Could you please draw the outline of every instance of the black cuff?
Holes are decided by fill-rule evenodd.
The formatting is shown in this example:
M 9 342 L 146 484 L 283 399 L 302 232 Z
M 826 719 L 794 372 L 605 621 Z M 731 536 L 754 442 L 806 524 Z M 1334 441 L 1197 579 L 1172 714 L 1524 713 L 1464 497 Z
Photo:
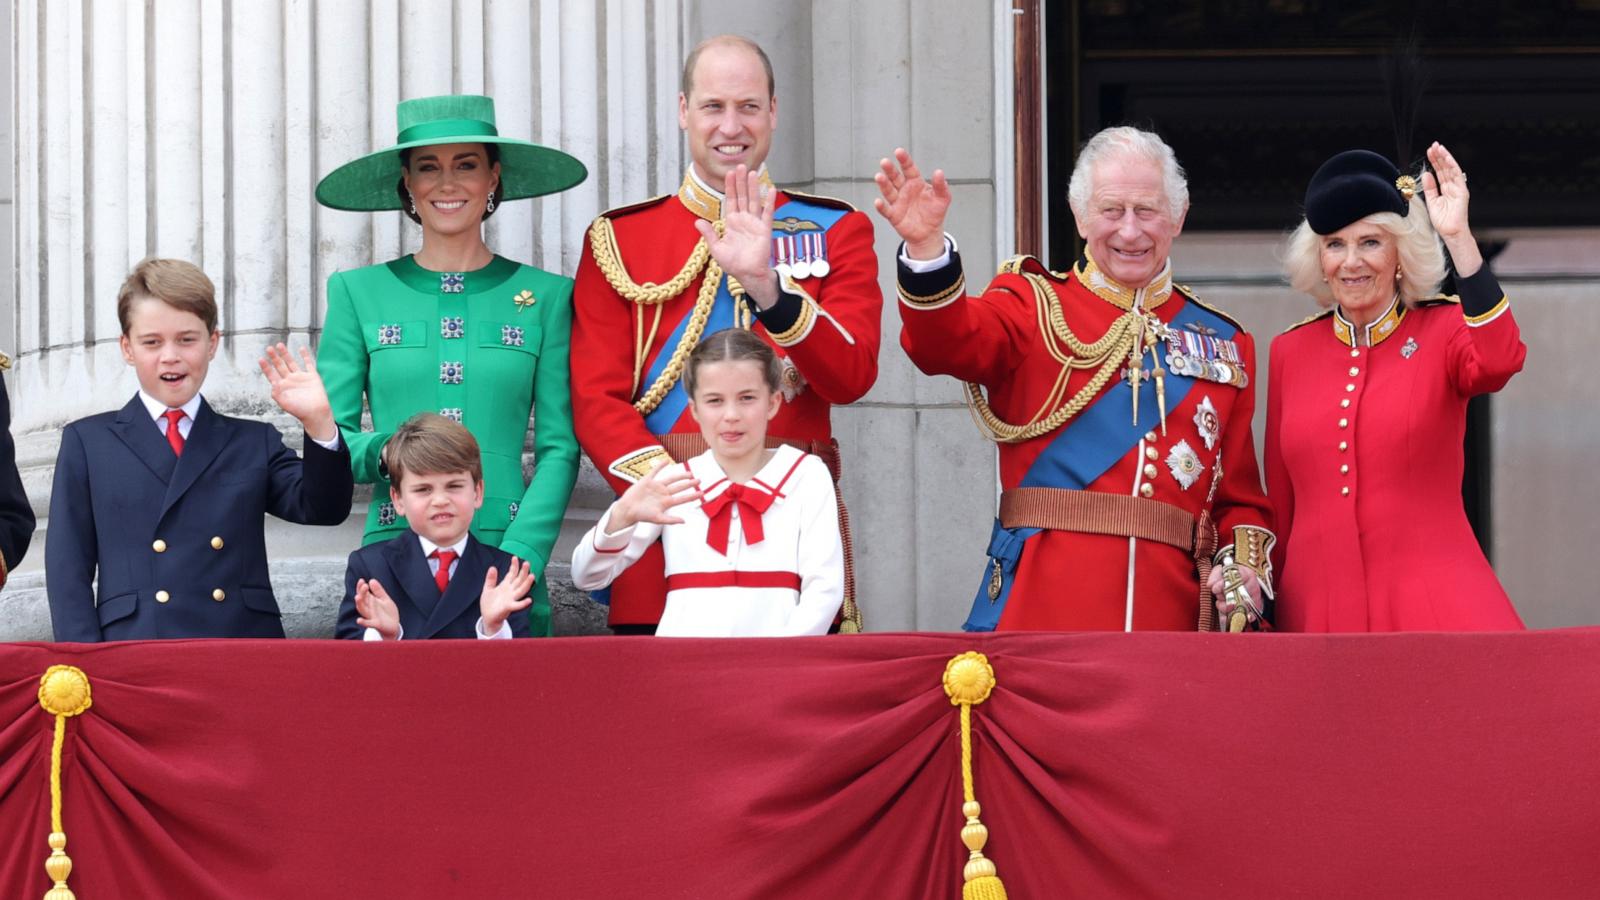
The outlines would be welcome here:
M 804 310 L 805 299 L 785 289 L 784 279 L 780 276 L 778 280 L 779 290 L 777 299 L 769 309 L 761 310 L 753 299 L 747 293 L 744 300 L 755 317 L 764 327 L 769 334 L 780 335 L 791 330 L 801 317 Z
M 898 285 L 901 297 L 914 304 L 921 302 L 938 302 L 933 299 L 947 296 L 949 291 L 963 281 L 963 269 L 958 251 L 951 247 L 948 264 L 932 271 L 918 273 L 910 269 L 901 257 L 901 251 L 896 252 Z
M 1461 301 L 1462 313 L 1468 317 L 1480 316 L 1493 310 L 1505 296 L 1497 280 L 1485 262 L 1474 275 L 1467 277 L 1456 276 L 1456 288 Z

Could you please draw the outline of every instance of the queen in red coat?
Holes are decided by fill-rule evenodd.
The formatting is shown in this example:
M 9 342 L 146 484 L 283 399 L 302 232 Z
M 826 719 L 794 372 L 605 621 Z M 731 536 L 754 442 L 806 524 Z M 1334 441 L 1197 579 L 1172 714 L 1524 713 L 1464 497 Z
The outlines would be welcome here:
M 1416 181 L 1378 154 L 1352 150 L 1334 156 L 1314 174 L 1306 195 L 1306 219 L 1291 236 L 1285 257 L 1291 284 L 1331 308 L 1279 336 L 1271 345 L 1265 458 L 1267 485 L 1279 528 L 1274 563 L 1278 576 L 1278 627 L 1291 631 L 1514 630 L 1524 626 L 1474 538 L 1461 501 L 1465 415 L 1470 396 L 1500 390 L 1523 365 L 1526 351 L 1506 298 L 1484 263 L 1468 226 L 1468 179 L 1452 155 L 1437 142 L 1427 150 L 1432 169 Z M 1441 242 L 1454 264 L 1459 297 L 1434 297 L 1446 271 Z

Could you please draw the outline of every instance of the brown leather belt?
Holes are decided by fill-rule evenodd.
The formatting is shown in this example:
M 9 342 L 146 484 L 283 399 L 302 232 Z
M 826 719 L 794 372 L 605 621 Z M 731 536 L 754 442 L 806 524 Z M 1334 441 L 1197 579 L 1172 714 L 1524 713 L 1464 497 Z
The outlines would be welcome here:
M 1093 491 L 1037 487 L 1023 487 L 1004 491 L 1001 496 L 999 516 L 1002 525 L 1007 528 L 1026 527 L 1130 537 L 1161 542 L 1192 552 L 1195 546 L 1196 518 L 1186 510 L 1162 501 Z

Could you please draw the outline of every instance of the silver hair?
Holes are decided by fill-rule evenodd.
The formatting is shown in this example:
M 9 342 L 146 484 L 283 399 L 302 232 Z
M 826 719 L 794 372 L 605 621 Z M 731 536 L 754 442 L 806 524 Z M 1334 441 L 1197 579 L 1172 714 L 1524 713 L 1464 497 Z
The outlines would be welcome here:
M 1090 199 L 1094 191 L 1095 168 L 1103 159 L 1125 155 L 1145 159 L 1159 164 L 1162 170 L 1164 193 L 1170 206 L 1170 217 L 1177 222 L 1188 208 L 1189 196 L 1185 174 L 1172 149 L 1157 134 L 1130 126 L 1118 126 L 1101 130 L 1091 137 L 1080 150 L 1071 177 L 1068 194 L 1069 205 L 1079 220 L 1088 218 Z
M 1391 212 L 1374 213 L 1358 221 L 1380 227 L 1395 238 L 1401 278 L 1399 285 L 1402 302 L 1411 307 L 1420 300 L 1436 294 L 1446 272 L 1442 244 L 1428 218 L 1424 202 L 1420 193 L 1411 199 L 1409 214 L 1403 217 Z M 1293 289 L 1309 294 L 1325 307 L 1335 303 L 1331 287 L 1324 279 L 1321 260 L 1323 236 L 1315 233 L 1307 222 L 1303 220 L 1289 237 L 1283 250 L 1283 264 L 1285 273 Z

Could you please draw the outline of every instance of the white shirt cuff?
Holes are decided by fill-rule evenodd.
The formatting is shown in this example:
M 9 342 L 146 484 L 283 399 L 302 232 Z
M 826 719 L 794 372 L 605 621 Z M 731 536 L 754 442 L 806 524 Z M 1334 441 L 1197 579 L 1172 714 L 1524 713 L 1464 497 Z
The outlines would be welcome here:
M 485 622 L 481 615 L 476 622 L 475 633 L 478 640 L 505 640 L 513 638 L 513 634 L 508 621 L 503 621 L 498 630 L 493 634 L 485 634 Z
M 307 433 L 306 437 L 325 449 L 332 451 L 338 451 L 341 445 L 340 434 L 336 427 L 336 432 L 333 438 L 328 441 L 323 441 L 312 438 Z
M 950 264 L 952 253 L 956 248 L 954 239 L 947 233 L 944 237 L 944 251 L 939 257 L 929 260 L 920 260 L 909 258 L 905 242 L 901 244 L 899 251 L 899 261 L 914 273 L 921 274 L 936 271 Z
M 384 639 L 379 631 L 371 627 L 364 629 L 362 641 L 383 641 Z M 396 640 L 403 639 L 403 625 L 397 625 L 397 633 Z

